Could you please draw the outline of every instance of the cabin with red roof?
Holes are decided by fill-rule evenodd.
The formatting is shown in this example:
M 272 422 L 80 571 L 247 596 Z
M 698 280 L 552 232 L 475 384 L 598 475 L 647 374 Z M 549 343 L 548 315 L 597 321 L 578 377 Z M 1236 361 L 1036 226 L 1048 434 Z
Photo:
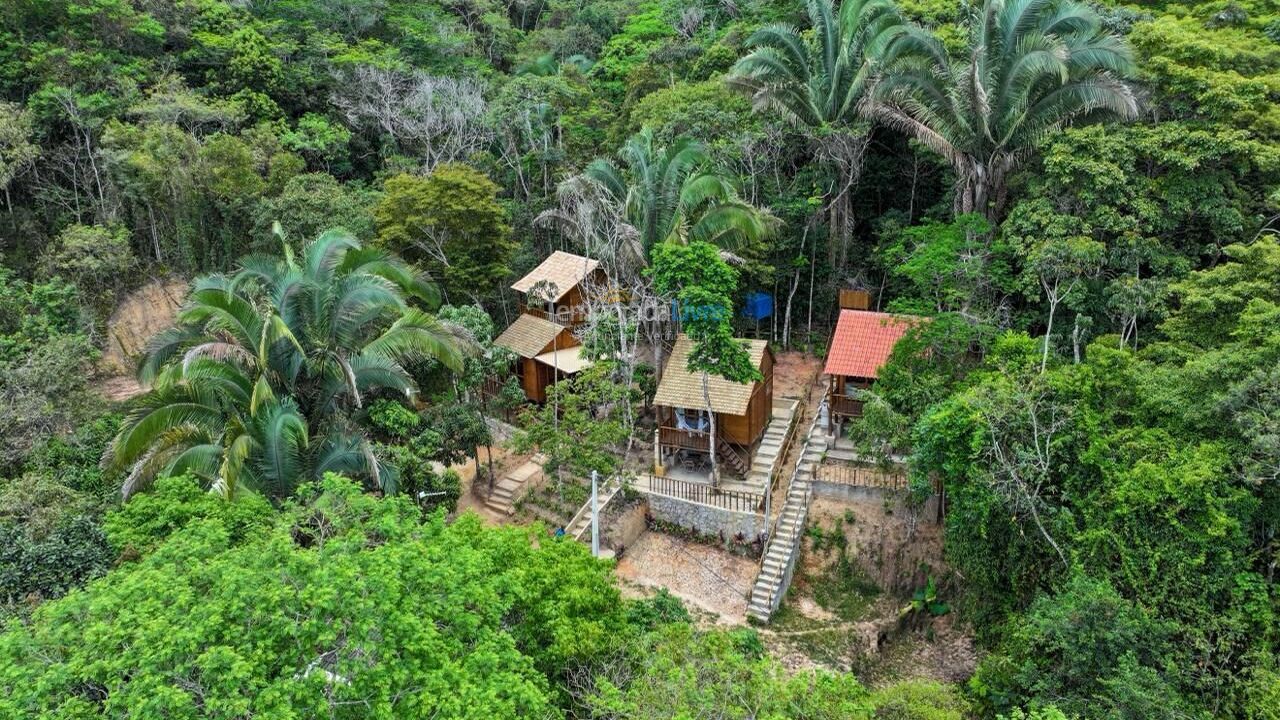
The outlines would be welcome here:
M 851 418 L 860 417 L 863 411 L 863 400 L 859 391 L 869 388 L 878 377 L 879 371 L 888 360 L 897 342 L 911 329 L 927 319 L 921 317 L 852 309 L 842 309 L 829 348 L 824 373 L 829 377 L 828 402 L 829 430 L 835 431 L 840 424 Z

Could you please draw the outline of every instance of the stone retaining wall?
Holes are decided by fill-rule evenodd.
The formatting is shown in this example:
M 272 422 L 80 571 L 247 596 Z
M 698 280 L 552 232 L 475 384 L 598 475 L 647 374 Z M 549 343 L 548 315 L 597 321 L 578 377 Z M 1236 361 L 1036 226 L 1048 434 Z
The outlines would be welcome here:
M 858 486 L 814 480 L 811 485 L 814 496 L 849 502 L 882 501 L 887 498 L 891 499 L 895 508 L 899 510 L 903 509 L 903 504 L 896 492 L 880 488 Z M 930 495 L 920 513 L 920 517 L 929 522 L 935 521 L 938 515 L 938 505 L 940 501 L 940 495 Z
M 654 493 L 646 492 L 649 504 L 649 512 L 656 519 L 706 534 L 723 533 L 726 538 L 732 538 L 740 534 L 745 540 L 752 541 L 765 532 L 766 524 L 764 516 L 760 514 L 730 510 Z

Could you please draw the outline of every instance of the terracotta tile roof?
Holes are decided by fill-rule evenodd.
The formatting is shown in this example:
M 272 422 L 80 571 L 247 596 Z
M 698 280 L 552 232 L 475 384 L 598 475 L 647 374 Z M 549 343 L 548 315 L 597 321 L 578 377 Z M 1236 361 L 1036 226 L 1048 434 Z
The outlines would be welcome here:
M 878 369 L 886 363 L 895 345 L 908 330 L 927 319 L 922 317 L 846 309 L 841 310 L 837 326 L 833 336 L 824 371 L 827 375 L 869 378 L 878 378 Z
M 554 297 L 546 297 L 538 298 L 546 301 L 558 301 L 571 289 L 591 274 L 599 266 L 599 261 L 561 251 L 555 251 L 534 269 L 511 286 L 516 292 L 529 293 L 538 283 L 546 283 L 546 287 Z
M 558 324 L 529 314 L 521 314 L 514 322 L 495 339 L 494 344 L 507 348 L 526 358 L 534 358 L 566 328 Z
M 654 404 L 670 407 L 705 408 L 701 374 L 688 371 L 688 360 L 693 344 L 684 334 L 677 338 L 670 357 L 666 362 L 662 378 L 655 395 Z M 711 407 L 714 412 L 731 415 L 745 415 L 755 385 L 750 383 L 733 383 L 713 375 L 708 378 L 708 389 L 711 400 Z M 760 370 L 768 344 L 766 340 L 746 340 L 752 363 Z

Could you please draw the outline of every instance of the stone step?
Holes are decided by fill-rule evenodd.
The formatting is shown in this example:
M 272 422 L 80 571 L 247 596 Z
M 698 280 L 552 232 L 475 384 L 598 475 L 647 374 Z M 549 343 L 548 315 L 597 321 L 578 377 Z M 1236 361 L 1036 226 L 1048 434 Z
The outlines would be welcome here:
M 759 580 L 753 587 L 751 594 L 751 598 L 760 597 L 767 599 L 770 594 L 776 594 L 779 584 L 780 576 L 770 576 L 766 577 L 762 576 Z

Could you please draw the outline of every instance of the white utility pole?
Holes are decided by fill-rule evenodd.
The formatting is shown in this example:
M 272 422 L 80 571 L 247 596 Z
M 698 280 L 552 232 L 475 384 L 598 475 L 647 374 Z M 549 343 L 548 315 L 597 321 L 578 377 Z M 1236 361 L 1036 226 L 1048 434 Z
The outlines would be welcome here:
M 599 557 L 599 533 L 598 510 L 598 472 L 593 469 L 591 477 L 592 484 L 591 493 L 591 523 L 592 545 L 592 553 L 593 557 Z

